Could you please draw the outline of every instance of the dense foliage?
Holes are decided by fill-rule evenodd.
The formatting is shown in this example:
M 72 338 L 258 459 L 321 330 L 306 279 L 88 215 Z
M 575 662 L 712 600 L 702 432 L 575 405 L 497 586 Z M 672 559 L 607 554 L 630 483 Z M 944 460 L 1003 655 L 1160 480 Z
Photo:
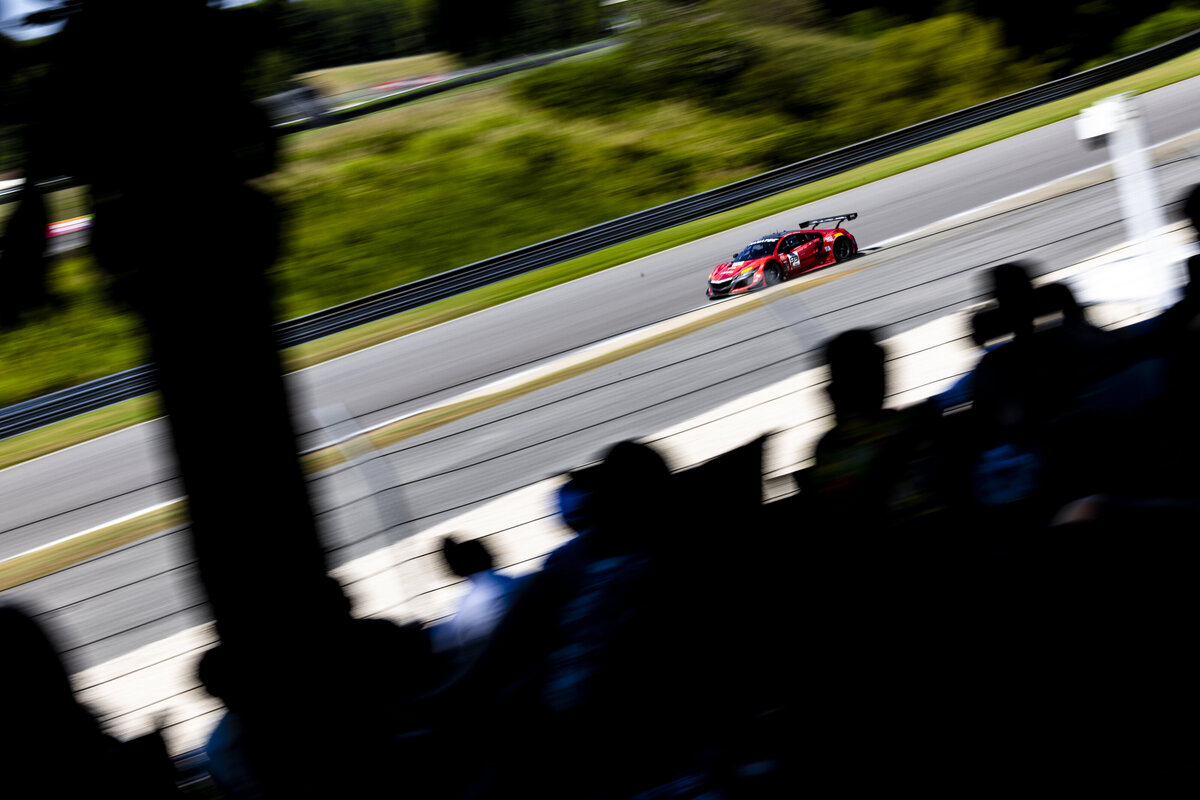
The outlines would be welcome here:
M 568 115 L 606 115 L 643 104 L 670 99 L 692 102 L 720 113 L 754 116 L 780 134 L 770 160 L 793 159 L 891 130 L 1042 82 L 1051 76 L 1051 67 L 1025 58 L 1004 43 L 1000 24 L 963 14 L 949 14 L 891 28 L 869 39 L 799 26 L 757 26 L 718 6 L 697 5 L 680 7 L 658 6 L 621 48 L 592 60 L 561 64 L 520 77 L 513 90 L 526 103 Z
M 1192 3 L 1185 3 L 1176 5 L 1150 17 L 1124 31 L 1115 42 L 1112 55 L 1119 56 L 1127 56 L 1200 28 L 1200 4 Z
M 560 48 L 597 38 L 604 32 L 599 3 L 595 0 L 433 0 L 427 33 L 430 47 L 456 53 L 471 61 L 484 61 Z
M 0 173 L 20 166 L 23 126 L 29 115 L 37 81 L 46 71 L 42 50 L 37 43 L 19 42 L 0 36 Z
M 296 73 L 360 62 L 386 59 L 416 53 L 428 49 L 425 39 L 425 3 L 420 0 L 303 0 L 299 2 L 272 3 L 271 13 L 276 14 L 285 31 L 287 44 L 284 49 Z
M 791 50 L 815 49 L 811 55 L 828 60 L 829 37 L 850 37 L 869 42 L 882 34 L 940 18 L 961 17 L 990 22 L 984 64 L 995 65 L 994 52 L 1011 52 L 1012 60 L 1034 59 L 1056 75 L 1159 43 L 1200 25 L 1200 2 L 1093 0 L 1084 4 L 1069 0 L 921 0 L 623 0 L 601 4 L 601 0 L 263 0 L 225 10 L 241 29 L 250 31 L 259 53 L 247 78 L 248 89 L 260 95 L 286 88 L 293 74 L 438 50 L 455 54 L 472 63 L 558 48 L 605 36 L 619 20 L 632 24 L 626 67 L 600 62 L 591 65 L 604 73 L 595 77 L 577 76 L 571 83 L 590 85 L 599 102 L 610 99 L 624 105 L 624 91 L 609 99 L 611 78 L 627 81 L 638 97 L 683 96 L 692 91 L 737 102 L 750 77 L 777 75 L 780 84 L 798 74 L 809 75 L 810 54 L 769 47 L 770 38 L 808 37 Z M 0 36 L 0 116 L 19 115 L 30 72 L 40 56 L 33 50 Z M 81 6 L 81 0 L 62 0 L 38 14 L 51 21 Z M 587 98 L 567 99 L 545 81 L 537 87 L 548 92 L 547 106 L 589 102 Z M 809 111 L 810 98 L 803 95 L 784 102 Z M 939 38 L 937 44 L 958 51 L 960 43 Z M 971 41 L 971 53 L 978 55 L 977 42 Z
M 1069 72 L 1100 59 L 1113 52 L 1117 41 L 1129 29 L 1169 8 L 1173 0 L 1142 0 L 1136 3 L 1118 0 L 961 0 L 948 4 L 939 0 L 818 0 L 822 10 L 837 19 L 864 12 L 880 13 L 912 22 L 924 20 L 944 13 L 949 9 L 999 23 L 1004 44 L 1016 48 L 1024 56 L 1054 64 L 1058 72 Z M 1152 41 L 1147 39 L 1145 47 L 1166 39 Z

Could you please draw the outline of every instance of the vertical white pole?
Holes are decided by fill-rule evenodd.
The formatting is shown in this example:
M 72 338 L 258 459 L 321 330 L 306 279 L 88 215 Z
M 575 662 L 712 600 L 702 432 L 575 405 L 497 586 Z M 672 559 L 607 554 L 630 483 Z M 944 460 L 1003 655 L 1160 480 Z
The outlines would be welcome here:
M 1160 311 L 1175 302 L 1183 278 L 1178 256 L 1159 241 L 1167 222 L 1162 211 L 1135 99 L 1126 93 L 1103 100 L 1084 110 L 1077 119 L 1078 138 L 1089 143 L 1107 145 L 1113 167 L 1119 202 L 1124 219 L 1128 246 L 1124 257 L 1089 271 L 1074 281 L 1077 294 L 1082 302 L 1134 302 L 1145 312 Z

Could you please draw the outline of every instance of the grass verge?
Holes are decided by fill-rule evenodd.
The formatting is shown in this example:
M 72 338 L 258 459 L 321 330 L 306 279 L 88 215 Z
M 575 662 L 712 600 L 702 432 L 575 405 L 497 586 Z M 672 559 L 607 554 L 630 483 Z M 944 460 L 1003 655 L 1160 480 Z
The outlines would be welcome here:
M 0 592 L 56 572 L 75 564 L 137 541 L 160 531 L 182 524 L 187 521 L 186 504 L 180 500 L 130 519 L 122 520 L 94 530 L 87 535 L 81 535 L 0 562 Z
M 348 93 L 389 81 L 448 73 L 463 68 L 461 60 L 449 53 L 431 53 L 419 55 L 330 68 L 301 74 L 298 78 L 314 86 L 324 95 L 329 96 Z
M 0 444 L 0 469 L 42 456 L 161 416 L 161 406 L 157 395 L 148 395 L 135 398 L 7 439 Z

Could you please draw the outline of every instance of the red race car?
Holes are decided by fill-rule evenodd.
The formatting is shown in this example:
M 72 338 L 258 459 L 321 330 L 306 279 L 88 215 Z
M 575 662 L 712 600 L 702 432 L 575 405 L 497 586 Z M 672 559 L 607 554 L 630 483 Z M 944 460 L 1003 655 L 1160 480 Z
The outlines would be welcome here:
M 851 258 L 858 252 L 857 242 L 849 232 L 840 226 L 843 222 L 857 219 L 857 212 L 843 215 L 800 222 L 796 231 L 772 233 L 749 244 L 739 253 L 734 254 L 730 262 L 718 265 L 710 274 L 707 295 L 710 299 L 746 293 L 777 284 L 784 280 Z M 816 226 L 831 223 L 834 227 L 820 228 Z

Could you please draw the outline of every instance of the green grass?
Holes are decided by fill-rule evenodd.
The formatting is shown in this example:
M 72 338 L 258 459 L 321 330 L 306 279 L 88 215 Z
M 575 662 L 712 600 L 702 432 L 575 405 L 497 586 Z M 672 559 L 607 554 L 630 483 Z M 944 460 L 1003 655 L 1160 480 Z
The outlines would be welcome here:
M 71 445 L 81 443 L 161 416 L 161 407 L 157 395 L 146 395 L 71 418 L 67 420 L 10 438 L 0 443 L 0 469 L 54 452 Z
M 180 501 L 146 514 L 106 526 L 89 534 L 54 543 L 42 549 L 0 561 L 0 591 L 32 581 L 93 557 L 142 539 L 159 531 L 182 524 L 187 521 L 186 503 Z
M 284 291 L 283 317 L 291 317 L 589 224 L 564 211 L 586 211 L 591 222 L 628 212 L 608 195 L 570 185 L 562 177 L 530 175 L 527 185 L 509 175 L 499 188 L 518 196 L 549 191 L 557 202 L 549 207 L 528 196 L 500 216 L 484 194 L 457 213 L 482 239 L 451 247 L 418 265 L 405 264 L 415 239 L 429 239 L 428 224 L 439 207 L 497 177 L 485 167 L 490 158 L 525 164 L 521 143 L 558 141 L 560 155 L 594 169 L 607 161 L 589 162 L 597 149 L 607 157 L 625 148 L 631 153 L 614 191 L 645 207 L 753 173 L 737 166 L 738 121 L 717 120 L 711 142 L 732 141 L 730 148 L 710 147 L 710 135 L 697 129 L 703 113 L 686 105 L 666 103 L 643 115 L 600 121 L 555 122 L 552 132 L 533 129 L 532 113 L 514 116 L 502 80 L 364 118 L 356 123 L 289 137 L 288 169 L 271 180 L 273 187 L 298 205 L 297 223 L 278 276 Z M 1143 92 L 1200 74 L 1200 53 L 1193 53 L 1121 81 L 1012 116 L 759 202 L 449 299 L 287 351 L 284 356 L 290 369 L 306 366 L 469 313 L 1072 116 L 1095 100 L 1122 91 Z M 68 311 L 5 335 L 0 344 L 11 368 L 0 376 L 0 392 L 7 402 L 143 363 L 145 357 L 136 325 L 106 304 L 97 290 L 99 281 L 85 258 L 65 258 L 55 270 L 55 285 L 69 291 Z M 0 464 L 8 465 L 150 417 L 155 411 L 128 407 L 93 412 L 80 427 L 67 422 L 0 443 Z M 446 154 L 464 170 L 449 185 L 407 195 L 406 175 L 436 172 L 434 159 Z M 655 161 L 658 147 L 680 137 L 674 151 L 692 162 Z M 382 206 L 402 209 L 403 232 L 379 221 Z M 383 193 L 370 171 L 383 170 L 395 191 Z M 349 224 L 309 225 L 324 215 L 361 221 Z M 403 163 L 384 159 L 389 152 L 406 153 Z
M 6 366 L 0 373 L 0 397 L 6 405 L 33 395 L 49 393 L 135 366 L 146 361 L 144 336 L 139 322 L 135 317 L 110 303 L 104 293 L 105 280 L 85 256 L 75 254 L 56 261 L 50 276 L 50 288 L 62 305 L 57 309 L 44 309 L 27 314 L 20 328 L 0 333 L 0 362 Z

